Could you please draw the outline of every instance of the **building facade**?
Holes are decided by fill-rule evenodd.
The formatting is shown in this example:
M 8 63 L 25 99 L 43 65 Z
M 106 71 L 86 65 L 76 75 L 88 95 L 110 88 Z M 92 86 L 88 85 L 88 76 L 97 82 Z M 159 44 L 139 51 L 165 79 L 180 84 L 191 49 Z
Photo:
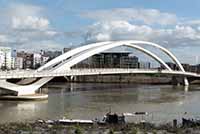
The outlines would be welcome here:
M 104 52 L 102 53 L 93 55 L 93 56 L 79 63 L 72 68 L 138 68 L 138 57 L 134 56 L 128 56 L 131 54 L 128 52 Z
M 14 69 L 23 69 L 23 58 L 21 57 L 15 57 L 15 65 Z
M 41 54 L 35 53 L 33 53 L 33 68 L 36 69 L 41 66 L 42 62 L 42 58 Z
M 42 56 L 47 57 L 49 57 L 48 61 L 49 60 L 54 59 L 56 57 L 60 56 L 62 53 L 62 51 L 43 51 L 43 52 Z
M 33 58 L 34 60 L 33 55 L 32 53 L 28 53 L 23 51 L 19 52 L 17 52 L 17 57 L 19 57 L 23 59 L 23 69 L 33 69 Z
M 9 47 L 0 47 L 0 68 L 3 70 L 10 69 L 12 68 L 11 64 L 12 66 L 11 50 L 11 48 Z

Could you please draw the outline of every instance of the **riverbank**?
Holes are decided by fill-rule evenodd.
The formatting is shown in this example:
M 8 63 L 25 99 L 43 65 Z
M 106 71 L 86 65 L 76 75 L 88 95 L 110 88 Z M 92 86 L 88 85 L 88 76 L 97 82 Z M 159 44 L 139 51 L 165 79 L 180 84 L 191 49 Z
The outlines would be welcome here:
M 118 124 L 119 125 L 100 125 L 96 124 L 92 125 L 71 125 L 55 124 L 43 123 L 36 121 L 34 122 L 24 122 L 18 123 L 20 122 L 12 123 L 8 123 L 0 124 L 0 133 L 3 134 L 27 134 L 31 133 L 38 134 L 138 134 L 136 133 L 144 134 L 148 133 L 155 134 L 170 134 L 174 133 L 187 134 L 191 133 L 195 134 L 196 133 L 200 133 L 200 127 L 198 126 L 188 127 L 184 127 L 180 126 L 174 127 L 173 128 L 172 123 L 168 123 L 164 124 L 156 125 L 149 123 L 138 123 L 140 124 L 130 123 L 122 125 Z
M 181 84 L 183 83 L 183 78 L 181 77 L 176 77 L 170 76 L 163 74 L 110 74 L 108 75 L 91 75 L 81 76 L 67 77 L 66 78 L 62 77 L 57 77 L 50 81 L 55 82 L 67 82 L 65 81 L 72 82 L 90 83 L 125 83 L 142 84 L 159 84 L 163 85 L 164 84 L 166 85 L 170 84 L 177 85 L 178 83 Z M 200 84 L 200 80 L 192 80 L 191 78 L 190 83 L 191 84 Z
M 68 81 L 73 82 L 78 82 L 95 83 L 127 83 L 144 84 L 171 84 L 172 79 L 173 78 L 169 76 L 151 75 L 146 75 L 128 74 L 113 74 L 111 75 L 99 75 L 81 76 L 75 76 L 71 79 L 60 77 L 55 78 L 51 81 L 58 82 L 64 82 Z

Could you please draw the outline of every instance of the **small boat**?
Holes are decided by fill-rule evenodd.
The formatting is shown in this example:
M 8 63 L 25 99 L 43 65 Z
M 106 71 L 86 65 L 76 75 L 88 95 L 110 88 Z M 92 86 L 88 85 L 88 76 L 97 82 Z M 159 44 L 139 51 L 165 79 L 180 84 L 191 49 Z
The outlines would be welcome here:
M 200 120 L 198 119 L 193 120 L 195 119 L 188 119 L 182 118 L 182 126 L 185 127 L 189 127 L 200 126 Z
M 146 112 L 136 112 L 134 113 L 123 113 L 125 117 L 126 116 L 131 116 L 144 115 L 148 115 L 148 113 Z
M 94 124 L 94 121 L 92 120 L 88 120 L 74 119 L 68 119 L 62 118 L 64 119 L 52 120 L 48 120 L 44 121 L 46 120 L 42 120 L 40 119 L 36 121 L 39 123 L 54 124 L 64 124 L 62 125 L 69 124 L 67 125 L 74 124 Z
M 94 121 L 90 120 L 86 120 L 76 119 L 60 119 L 56 121 L 61 124 L 94 124 Z
M 99 124 L 124 124 L 125 122 L 125 117 L 122 113 L 122 115 L 117 115 L 119 114 L 108 112 L 110 113 L 108 113 L 104 116 L 102 120 L 95 120 L 95 122 L 97 122 Z

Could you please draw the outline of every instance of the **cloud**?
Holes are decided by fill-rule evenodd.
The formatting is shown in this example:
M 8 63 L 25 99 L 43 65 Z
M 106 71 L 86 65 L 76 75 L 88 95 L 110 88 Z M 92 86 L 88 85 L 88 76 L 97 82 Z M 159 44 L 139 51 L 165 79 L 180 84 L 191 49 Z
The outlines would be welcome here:
M 0 43 L 3 43 L 8 41 L 8 37 L 5 35 L 1 35 L 0 33 Z
M 183 20 L 178 23 L 181 25 L 185 25 L 196 26 L 200 25 L 200 20 L 198 19 L 196 20 Z
M 8 5 L 7 6 L 7 7 L 3 9 L 4 8 L 0 8 L 0 19 L 1 17 L 0 26 L 0 42 L 5 45 L 15 48 L 19 49 L 17 48 L 23 49 L 21 48 L 27 49 L 31 46 L 27 45 L 32 43 L 37 44 L 37 41 L 39 45 L 42 42 L 54 42 L 54 41 L 60 34 L 61 33 L 53 29 L 49 19 L 45 16 L 45 10 L 43 7 L 29 4 L 13 3 Z M 31 50 L 36 49 L 36 45 Z M 42 49 L 41 46 L 40 49 Z
M 11 24 L 11 28 L 15 29 L 32 30 L 45 30 L 49 28 L 50 23 L 48 19 L 43 16 L 44 8 L 43 8 L 39 6 L 25 4 L 13 3 L 8 8 L 7 13 L 10 17 Z
M 85 37 L 85 41 L 89 43 L 90 42 L 102 41 L 113 40 L 130 39 L 136 38 L 140 39 L 144 39 L 149 36 L 152 32 L 152 28 L 149 27 L 144 25 L 141 26 L 133 25 L 126 21 L 111 21 L 107 22 L 98 22 L 89 27 L 87 33 Z
M 10 15 L 10 16 L 14 17 L 12 16 L 17 17 L 15 16 L 19 17 L 34 16 L 41 16 L 43 15 L 39 13 L 42 13 L 44 10 L 44 8 L 40 6 L 30 4 L 16 3 L 10 3 L 8 6 L 8 12 Z
M 28 42 L 21 44 L 18 48 L 19 50 L 30 51 L 35 52 L 39 52 L 41 49 L 46 50 L 53 50 L 51 51 L 58 50 L 62 50 L 63 46 L 63 44 L 57 42 L 52 40 L 41 40 L 43 41 Z M 33 48 L 32 46 L 34 46 L 34 50 Z
M 0 16 L 1 20 L 0 25 L 6 26 L 6 28 L 12 28 L 13 19 L 14 20 L 20 20 L 18 19 L 22 20 L 26 20 L 28 15 L 29 16 L 36 18 L 36 17 L 43 18 L 44 18 L 43 14 L 44 10 L 44 8 L 42 7 L 29 4 L 15 3 L 10 2 L 10 3 L 3 8 L 2 6 L 0 9 Z M 0 28 L 1 30 L 2 28 L 2 27 Z
M 49 25 L 49 21 L 47 19 L 33 16 L 26 16 L 28 17 L 23 17 L 21 18 L 17 17 L 13 17 L 12 20 L 12 28 L 17 29 L 34 29 L 43 30 L 48 29 Z
M 158 43 L 166 47 L 175 49 L 179 47 L 188 47 L 199 46 L 200 42 L 200 20 L 196 20 L 188 18 L 179 17 L 175 14 L 166 12 L 162 12 L 156 9 L 149 9 L 127 8 L 119 8 L 115 9 L 101 10 L 92 11 L 88 11 L 80 14 L 84 17 L 95 20 L 92 25 L 88 26 L 87 31 L 84 37 L 85 43 L 89 43 L 102 41 L 115 40 L 143 40 Z
M 146 24 L 136 24 L 132 22 L 126 21 L 119 21 L 116 20 L 112 21 L 98 21 L 88 27 L 84 37 L 85 39 L 85 44 L 103 41 L 120 40 L 141 40 L 153 42 L 157 43 L 167 48 L 174 53 L 182 63 L 198 64 L 194 61 L 194 58 L 198 56 L 200 57 L 199 51 L 200 47 L 200 26 L 185 24 L 178 24 L 180 23 L 174 24 L 174 25 L 167 28 L 158 27 L 156 28 Z M 166 58 L 167 56 L 162 54 L 161 52 L 156 49 L 153 49 L 149 48 L 150 50 L 161 57 L 166 61 L 170 61 L 170 59 Z M 145 60 L 149 61 L 150 59 L 143 56 L 142 57 L 141 53 L 133 52 L 143 60 Z
M 44 8 L 39 6 L 32 5 L 26 4 L 13 3 L 9 5 L 6 13 L 9 17 L 10 25 L 11 23 L 11 28 L 18 29 L 25 29 L 44 30 L 49 28 L 50 23 L 48 19 L 43 16 Z
M 90 11 L 82 13 L 81 16 L 99 21 L 128 21 L 137 22 L 141 22 L 145 24 L 152 24 L 167 25 L 171 25 L 177 23 L 178 20 L 176 15 L 171 13 L 161 12 L 159 10 L 153 9 L 143 9 L 125 8 L 118 8 L 116 9 L 108 10 L 104 10 Z
M 198 45 L 199 42 L 200 44 L 200 31 L 197 27 L 178 25 L 174 25 L 173 27 L 169 28 L 152 28 L 151 26 L 147 25 L 139 25 L 133 24 L 127 21 L 104 21 L 100 22 L 97 22 L 90 26 L 84 37 L 86 43 L 90 43 L 95 42 L 113 40 L 143 40 L 150 41 L 158 43 L 160 43 L 169 47 L 174 47 L 192 45 Z

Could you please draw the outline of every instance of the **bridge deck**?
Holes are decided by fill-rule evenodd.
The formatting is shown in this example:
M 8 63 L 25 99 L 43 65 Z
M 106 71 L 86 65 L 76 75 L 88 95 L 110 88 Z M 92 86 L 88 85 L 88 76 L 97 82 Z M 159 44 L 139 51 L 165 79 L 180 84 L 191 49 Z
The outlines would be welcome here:
M 0 74 L 0 79 L 4 79 L 21 78 L 33 78 L 46 77 L 71 76 L 90 75 L 110 74 L 161 74 L 176 75 L 180 75 L 190 77 L 200 77 L 200 74 L 193 73 L 189 72 L 175 71 L 164 70 L 152 69 L 124 69 L 120 68 L 112 69 L 105 68 L 103 69 L 73 69 L 66 71 L 58 71 L 60 72 L 52 71 L 53 72 L 48 71 L 44 71 L 38 72 L 34 70 L 22 70 L 18 71 L 14 70 L 10 71 L 1 71 Z

